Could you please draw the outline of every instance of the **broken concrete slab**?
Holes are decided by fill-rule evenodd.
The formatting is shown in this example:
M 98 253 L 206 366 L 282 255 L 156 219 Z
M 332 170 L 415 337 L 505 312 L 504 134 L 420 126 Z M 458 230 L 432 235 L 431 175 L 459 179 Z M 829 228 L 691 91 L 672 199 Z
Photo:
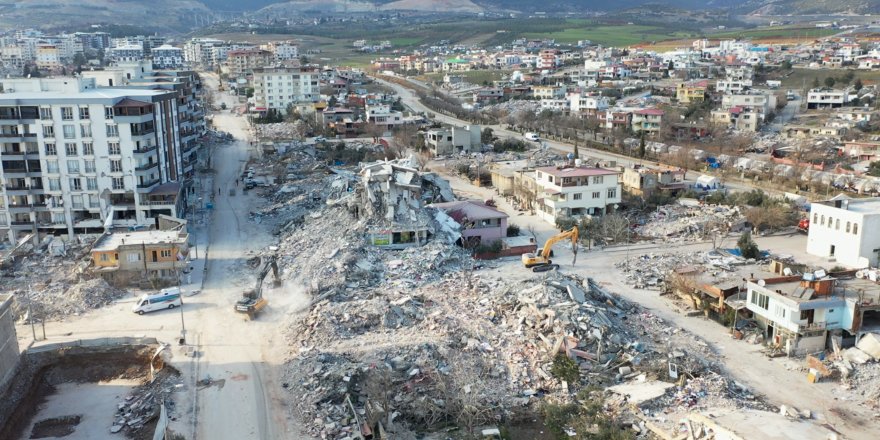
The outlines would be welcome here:
M 868 333 L 862 337 L 856 345 L 857 348 L 869 355 L 876 360 L 880 360 L 880 335 L 873 333 Z
M 667 390 L 675 387 L 675 384 L 655 380 L 650 381 L 636 381 L 609 387 L 607 391 L 626 397 L 629 403 L 640 405 L 661 397 L 666 394 Z

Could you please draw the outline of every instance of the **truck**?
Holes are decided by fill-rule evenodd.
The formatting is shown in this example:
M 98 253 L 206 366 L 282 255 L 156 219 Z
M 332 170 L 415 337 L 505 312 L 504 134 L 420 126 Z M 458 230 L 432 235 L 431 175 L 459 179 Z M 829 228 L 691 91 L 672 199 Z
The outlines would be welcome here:
M 574 256 L 572 264 L 576 262 L 579 232 L 577 227 L 573 227 L 572 229 L 558 234 L 547 240 L 542 248 L 537 249 L 535 253 L 526 253 L 521 256 L 522 262 L 526 268 L 530 269 L 534 272 L 543 272 L 556 269 L 560 266 L 552 263 L 551 258 L 553 254 L 552 248 L 554 244 L 560 241 L 570 239 L 572 242 L 572 249 Z
M 257 276 L 256 287 L 243 293 L 242 298 L 237 301 L 234 306 L 234 312 L 246 315 L 246 320 L 254 320 L 259 313 L 268 305 L 268 300 L 263 297 L 262 292 L 263 282 L 271 269 L 274 275 L 274 287 L 280 286 L 280 280 L 278 274 L 277 258 L 273 255 L 265 259 L 263 267 Z

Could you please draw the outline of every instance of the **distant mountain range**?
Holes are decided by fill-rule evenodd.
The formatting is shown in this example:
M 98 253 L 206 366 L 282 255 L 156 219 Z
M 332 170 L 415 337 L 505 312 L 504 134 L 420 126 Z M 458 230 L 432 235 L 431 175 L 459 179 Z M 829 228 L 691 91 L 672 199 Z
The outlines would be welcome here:
M 111 23 L 140 26 L 151 29 L 186 30 L 208 22 L 212 14 L 233 12 L 258 12 L 265 15 L 292 16 L 305 13 L 352 13 L 401 10 L 431 12 L 458 12 L 462 13 L 495 12 L 545 13 L 628 10 L 643 8 L 650 11 L 661 11 L 665 8 L 692 10 L 724 10 L 743 15 L 827 14 L 859 14 L 880 12 L 880 0 L 614 0 L 330 0 L 153 0 L 146 2 L 135 0 L 0 0 L 0 26 L 30 26 L 37 27 L 73 24 Z

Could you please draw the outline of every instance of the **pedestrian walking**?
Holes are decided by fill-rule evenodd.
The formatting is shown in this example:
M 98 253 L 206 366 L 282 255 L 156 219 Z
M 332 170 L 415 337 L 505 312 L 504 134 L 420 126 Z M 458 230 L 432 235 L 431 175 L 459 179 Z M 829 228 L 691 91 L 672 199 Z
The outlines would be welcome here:
M 222 195 L 221 189 L 219 187 L 218 190 L 218 195 Z

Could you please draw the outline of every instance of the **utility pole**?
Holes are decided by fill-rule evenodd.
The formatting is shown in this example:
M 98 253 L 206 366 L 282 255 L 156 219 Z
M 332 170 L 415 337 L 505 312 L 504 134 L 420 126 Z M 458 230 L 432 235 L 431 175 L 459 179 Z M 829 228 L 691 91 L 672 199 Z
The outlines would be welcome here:
M 28 318 L 30 322 L 34 341 L 38 340 L 37 339 L 35 328 L 34 318 L 33 314 L 32 305 L 32 289 L 29 285 L 28 290 Z

